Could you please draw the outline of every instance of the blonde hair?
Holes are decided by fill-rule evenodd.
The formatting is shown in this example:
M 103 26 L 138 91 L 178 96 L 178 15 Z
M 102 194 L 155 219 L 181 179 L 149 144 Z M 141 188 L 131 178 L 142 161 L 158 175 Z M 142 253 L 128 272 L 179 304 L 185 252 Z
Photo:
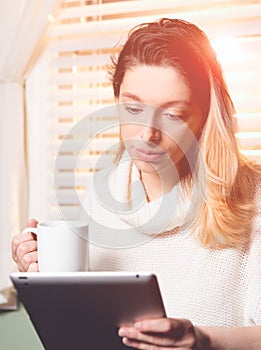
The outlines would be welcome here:
M 198 172 L 195 178 L 199 187 L 204 197 L 204 201 L 198 216 L 192 219 L 192 230 L 197 233 L 197 237 L 203 246 L 207 246 L 213 248 L 223 248 L 232 247 L 241 248 L 249 242 L 250 238 L 248 234 L 257 210 L 254 198 L 261 175 L 260 166 L 244 157 L 241 153 L 235 135 L 237 127 L 233 105 L 228 95 L 220 94 L 215 82 L 211 81 L 211 91 L 210 108 L 209 112 L 200 141 L 200 147 L 201 157 L 199 157 Z

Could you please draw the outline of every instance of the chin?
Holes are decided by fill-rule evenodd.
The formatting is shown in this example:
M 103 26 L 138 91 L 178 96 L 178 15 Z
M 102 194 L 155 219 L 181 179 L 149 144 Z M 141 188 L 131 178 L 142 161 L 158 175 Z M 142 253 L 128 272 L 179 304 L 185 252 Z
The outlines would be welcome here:
M 160 170 L 159 167 L 152 164 L 148 162 L 145 162 L 141 160 L 136 159 L 133 161 L 138 170 L 145 173 L 150 173 L 152 174 L 159 173 Z

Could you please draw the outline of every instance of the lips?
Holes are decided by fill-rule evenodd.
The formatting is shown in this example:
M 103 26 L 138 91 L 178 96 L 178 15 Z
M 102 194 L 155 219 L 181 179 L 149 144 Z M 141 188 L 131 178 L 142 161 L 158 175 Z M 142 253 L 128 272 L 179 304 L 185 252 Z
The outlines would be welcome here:
M 137 158 L 141 160 L 149 162 L 150 161 L 154 161 L 161 157 L 164 153 L 164 152 L 159 151 L 155 151 L 140 149 L 136 148 L 135 151 Z

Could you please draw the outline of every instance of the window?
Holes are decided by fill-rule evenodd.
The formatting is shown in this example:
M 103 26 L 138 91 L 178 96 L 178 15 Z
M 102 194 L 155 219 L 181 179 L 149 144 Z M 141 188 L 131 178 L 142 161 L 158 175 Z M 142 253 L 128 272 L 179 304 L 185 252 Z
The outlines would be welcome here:
M 87 184 L 88 176 L 93 172 L 95 160 L 110 144 L 114 144 L 118 137 L 117 121 L 110 106 L 114 103 L 112 88 L 107 75 L 107 69 L 113 49 L 119 41 L 123 41 L 129 29 L 140 22 L 150 21 L 162 17 L 177 17 L 194 22 L 208 34 L 223 66 L 230 91 L 236 107 L 240 130 L 238 136 L 245 154 L 261 162 L 261 69 L 260 65 L 261 53 L 261 1 L 247 0 L 236 1 L 230 0 L 190 0 L 183 2 L 172 0 L 97 1 L 63 0 L 57 20 L 51 24 L 45 49 L 27 80 L 28 143 L 30 178 L 30 215 L 42 219 L 58 217 L 60 208 L 66 217 L 75 218 L 78 214 L 78 206 L 75 194 L 75 187 L 79 196 L 83 196 Z M 89 139 L 93 140 L 82 154 L 82 163 L 77 164 L 75 183 L 70 182 L 74 173 L 73 167 L 78 156 L 74 146 Z M 80 123 L 83 118 L 88 118 L 89 129 L 84 133 L 75 134 L 74 126 Z M 92 138 L 93 132 L 106 128 L 99 136 Z M 108 120 L 113 124 L 113 128 L 107 129 Z M 97 115 L 96 110 L 109 112 Z M 112 156 L 113 151 L 108 153 L 108 157 Z M 59 150 L 61 142 L 64 146 Z M 55 179 L 56 194 L 54 190 Z M 57 193 L 59 201 L 57 205 Z

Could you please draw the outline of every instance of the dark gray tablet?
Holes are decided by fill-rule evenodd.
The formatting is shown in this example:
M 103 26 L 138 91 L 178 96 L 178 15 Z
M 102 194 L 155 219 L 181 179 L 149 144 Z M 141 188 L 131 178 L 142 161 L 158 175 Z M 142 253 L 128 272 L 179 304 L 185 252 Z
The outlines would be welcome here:
M 13 273 L 10 277 L 27 312 L 46 350 L 68 349 L 100 350 L 122 350 L 128 348 L 121 343 L 121 339 L 118 335 L 119 326 L 141 319 L 166 316 L 156 276 L 149 273 L 111 272 L 77 272 L 75 273 Z

